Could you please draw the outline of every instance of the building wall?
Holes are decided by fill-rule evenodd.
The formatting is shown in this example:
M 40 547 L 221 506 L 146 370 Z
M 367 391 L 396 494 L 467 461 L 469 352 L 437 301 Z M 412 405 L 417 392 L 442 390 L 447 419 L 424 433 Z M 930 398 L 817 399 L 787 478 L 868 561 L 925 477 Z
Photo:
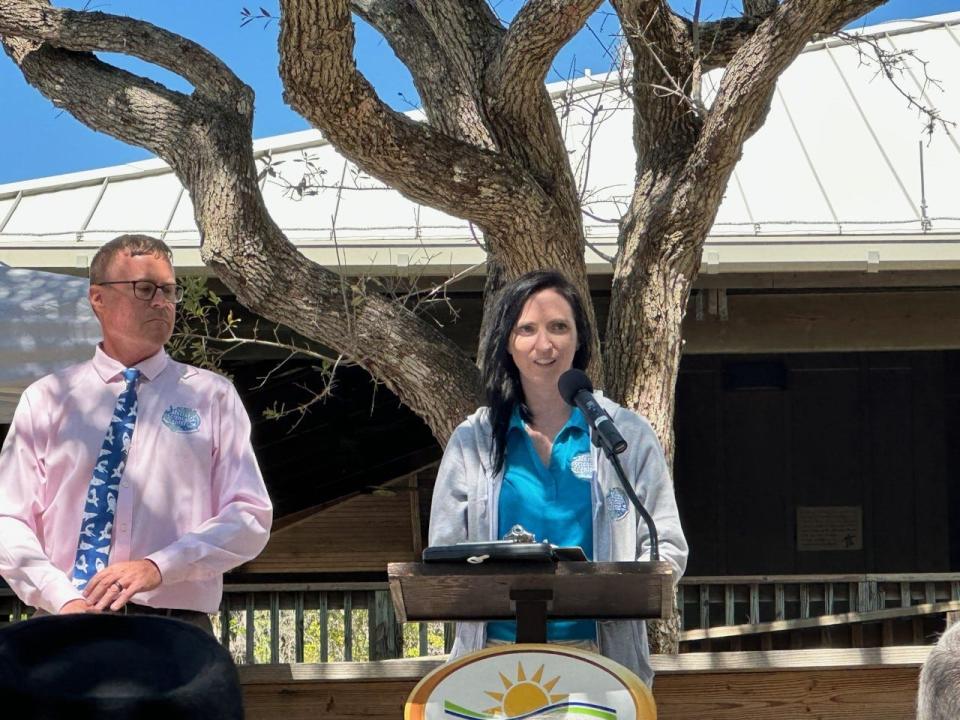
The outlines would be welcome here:
M 944 571 L 950 569 L 951 488 L 957 486 L 947 468 L 947 437 L 957 435 L 957 411 L 945 413 L 945 368 L 953 353 L 919 352 L 911 353 L 860 353 L 760 356 L 702 356 L 685 358 L 678 384 L 675 477 L 683 522 L 692 549 L 688 574 L 720 574 Z M 858 508 L 862 524 L 861 548 L 818 550 L 800 548 L 799 530 L 810 543 L 811 515 L 799 529 L 798 509 L 802 507 L 816 519 L 834 512 L 823 508 Z
M 285 526 L 273 532 L 268 545 L 260 556 L 236 570 L 241 573 L 307 573 L 386 572 L 387 562 L 412 562 L 420 557 L 419 526 L 415 484 L 405 478 L 371 494 L 360 494 Z

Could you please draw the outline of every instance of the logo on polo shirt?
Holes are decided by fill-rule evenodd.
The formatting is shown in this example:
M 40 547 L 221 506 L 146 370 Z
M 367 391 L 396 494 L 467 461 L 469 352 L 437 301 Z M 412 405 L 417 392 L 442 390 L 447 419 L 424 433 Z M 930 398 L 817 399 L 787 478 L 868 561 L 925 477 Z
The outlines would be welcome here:
M 572 458 L 570 465 L 570 469 L 575 477 L 585 480 L 589 480 L 593 477 L 594 465 L 592 454 L 588 452 L 577 455 Z
M 612 488 L 606 496 L 606 509 L 609 517 L 613 520 L 619 520 L 626 516 L 628 509 L 628 501 L 624 492 L 619 488 Z
M 162 421 L 165 426 L 173 432 L 182 433 L 193 433 L 198 431 L 201 423 L 201 419 L 196 409 L 170 406 L 163 412 Z

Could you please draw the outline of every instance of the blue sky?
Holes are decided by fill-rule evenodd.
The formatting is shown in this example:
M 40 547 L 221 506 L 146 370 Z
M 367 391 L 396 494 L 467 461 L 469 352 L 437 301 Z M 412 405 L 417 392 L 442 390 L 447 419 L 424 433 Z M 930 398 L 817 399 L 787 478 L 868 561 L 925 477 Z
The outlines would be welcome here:
M 277 68 L 277 23 L 256 21 L 241 28 L 241 10 L 245 5 L 256 13 L 261 4 L 268 12 L 277 13 L 277 0 L 264 0 L 255 5 L 243 0 L 163 0 L 70 0 L 56 5 L 78 8 L 84 7 L 141 18 L 198 41 L 222 58 L 256 92 L 255 138 L 307 129 L 307 123 L 284 103 Z M 150 157 L 145 151 L 90 130 L 56 107 L 27 85 L 15 65 L 3 54 L 0 61 L 0 184 L 14 181 L 120 164 Z M 360 67 L 386 102 L 403 111 L 418 102 L 410 78 L 385 41 L 372 29 L 361 24 L 357 33 L 356 55 Z M 610 64 L 607 48 L 620 28 L 606 3 L 589 21 L 589 29 L 582 32 L 559 54 L 547 81 L 581 74 L 584 68 L 603 72 Z M 960 0 L 891 0 L 855 25 L 872 24 L 892 19 L 916 17 L 960 10 Z M 187 87 L 177 76 L 123 57 L 103 56 L 107 60 L 152 77 L 180 90 Z M 739 10 L 739 0 L 704 0 L 701 13 L 704 20 L 732 14 Z M 499 15 L 508 20 L 522 5 L 522 0 L 491 0 Z M 673 0 L 672 5 L 683 14 L 691 14 L 695 0 Z

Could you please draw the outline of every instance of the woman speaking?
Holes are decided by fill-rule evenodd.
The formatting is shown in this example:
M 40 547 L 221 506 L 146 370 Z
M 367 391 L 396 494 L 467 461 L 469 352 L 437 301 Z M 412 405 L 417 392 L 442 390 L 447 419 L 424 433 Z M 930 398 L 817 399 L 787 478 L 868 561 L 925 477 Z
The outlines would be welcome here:
M 455 430 L 446 447 L 433 495 L 429 537 L 431 546 L 499 539 L 516 524 L 533 534 L 536 541 L 549 540 L 553 545 L 580 546 L 592 561 L 649 560 L 650 540 L 646 526 L 632 507 L 610 463 L 592 446 L 589 426 L 581 411 L 566 404 L 558 389 L 558 378 L 570 368 L 587 369 L 594 337 L 576 288 L 560 272 L 539 271 L 526 274 L 504 288 L 498 296 L 481 349 L 481 375 L 488 407 L 481 407 Z M 679 520 L 671 477 L 658 439 L 646 419 L 604 398 L 598 398 L 629 445 L 620 459 L 636 493 L 653 518 L 659 531 L 661 559 L 671 563 L 678 579 L 684 571 L 688 551 Z M 595 650 L 630 669 L 648 685 L 652 683 L 644 621 L 549 621 L 546 640 Z M 451 658 L 492 645 L 515 642 L 516 631 L 514 622 L 459 622 Z

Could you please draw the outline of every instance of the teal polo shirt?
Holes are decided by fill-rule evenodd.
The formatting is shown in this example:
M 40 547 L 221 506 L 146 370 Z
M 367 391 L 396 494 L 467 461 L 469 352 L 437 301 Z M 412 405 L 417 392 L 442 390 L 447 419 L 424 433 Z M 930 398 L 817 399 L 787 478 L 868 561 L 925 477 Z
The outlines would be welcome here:
M 545 467 L 534 447 L 520 416 L 519 409 L 515 408 L 509 425 L 504 461 L 505 472 L 499 497 L 498 526 L 501 536 L 517 523 L 533 534 L 538 542 L 546 539 L 557 546 L 580 546 L 588 559 L 593 559 L 592 492 L 593 461 L 589 427 L 581 411 L 575 408 L 567 422 L 554 439 L 549 465 Z M 596 626 L 593 620 L 560 620 L 548 622 L 547 641 L 568 640 L 596 640 Z M 513 642 L 516 638 L 516 622 L 496 621 L 487 624 L 487 638 Z

